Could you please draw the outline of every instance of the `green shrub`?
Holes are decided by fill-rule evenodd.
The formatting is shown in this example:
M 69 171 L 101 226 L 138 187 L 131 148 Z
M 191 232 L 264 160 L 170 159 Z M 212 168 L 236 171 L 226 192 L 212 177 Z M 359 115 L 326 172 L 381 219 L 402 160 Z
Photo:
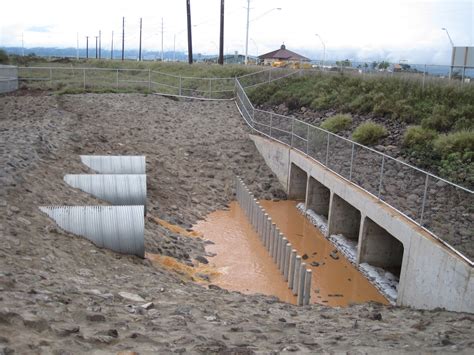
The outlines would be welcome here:
M 349 128 L 352 123 L 352 118 L 350 114 L 338 114 L 336 115 L 331 117 L 327 119 L 321 124 L 321 128 L 334 133 L 337 133 L 348 128 Z
M 432 146 L 434 140 L 438 135 L 436 131 L 430 129 L 426 129 L 420 126 L 411 126 L 407 128 L 404 134 L 403 142 L 403 146 L 407 148 L 415 149 L 423 147 Z
M 357 142 L 361 144 L 368 145 L 373 145 L 377 143 L 383 137 L 387 135 L 387 131 L 384 126 L 373 122 L 368 121 L 359 125 L 355 130 L 352 135 L 352 139 Z
M 434 142 L 434 148 L 443 158 L 453 153 L 458 153 L 462 154 L 474 152 L 474 131 L 470 130 L 464 130 L 444 135 L 440 135 Z
M 452 127 L 455 122 L 455 117 L 452 117 L 456 114 L 447 107 L 443 105 L 435 105 L 432 112 L 430 116 L 424 118 L 421 123 L 422 127 L 429 129 L 433 129 L 442 132 L 447 132 Z

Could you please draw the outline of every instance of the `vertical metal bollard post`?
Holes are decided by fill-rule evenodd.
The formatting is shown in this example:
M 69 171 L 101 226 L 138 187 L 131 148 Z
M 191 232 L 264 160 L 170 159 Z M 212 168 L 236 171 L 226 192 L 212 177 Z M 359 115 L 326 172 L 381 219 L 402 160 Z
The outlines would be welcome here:
M 273 259 L 274 259 L 275 262 L 276 260 L 277 253 L 279 241 L 280 230 L 277 226 L 275 229 L 274 238 L 274 242 L 273 249 L 271 253 Z
M 264 240 L 264 247 L 268 249 L 269 237 L 269 236 L 271 229 L 272 220 L 269 216 L 266 223 L 266 226 Z
M 292 291 L 293 295 L 297 295 L 298 291 L 299 283 L 299 277 L 301 262 L 301 256 L 297 255 L 295 260 L 295 264 L 293 272 L 293 286 Z
M 297 253 L 295 249 L 292 249 L 290 257 L 290 262 L 288 272 L 288 288 L 291 289 L 293 288 L 294 280 L 294 271 L 296 260 L 296 253 Z
M 305 278 L 306 274 L 306 265 L 305 263 L 301 263 L 300 268 L 299 279 L 298 286 L 298 290 L 297 305 L 299 306 L 303 305 L 304 295 Z
M 283 274 L 285 262 L 286 248 L 288 241 L 286 237 L 283 237 L 282 240 L 280 251 L 280 262 L 279 269 L 282 274 Z
M 303 305 L 308 305 L 310 301 L 311 291 L 312 271 L 308 269 L 306 271 L 305 281 L 304 294 Z
M 270 231 L 269 240 L 267 247 L 267 249 L 270 255 L 271 255 L 273 247 L 274 241 L 275 232 L 276 228 L 276 224 L 274 223 L 272 223 Z
M 284 280 L 288 282 L 288 278 L 290 266 L 291 251 L 292 246 L 291 243 L 287 243 L 285 250 L 286 255 L 285 256 L 284 275 Z

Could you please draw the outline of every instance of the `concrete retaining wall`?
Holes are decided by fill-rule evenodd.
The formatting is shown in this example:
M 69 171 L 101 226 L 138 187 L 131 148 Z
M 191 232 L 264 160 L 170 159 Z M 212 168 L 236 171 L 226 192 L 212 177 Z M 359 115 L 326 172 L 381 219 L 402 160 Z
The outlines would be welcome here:
M 14 66 L 0 65 L 0 93 L 4 93 L 14 91 L 18 89 L 18 68 Z
M 279 180 L 289 191 L 291 184 L 291 164 L 306 172 L 309 186 L 311 177 L 330 191 L 329 226 L 339 225 L 344 219 L 348 204 L 355 214 L 360 213 L 360 221 L 355 221 L 353 215 L 348 224 L 353 229 L 358 227 L 358 251 L 357 264 L 366 260 L 378 263 L 381 259 L 376 257 L 377 253 L 385 258 L 390 257 L 390 267 L 399 267 L 400 277 L 397 304 L 422 309 L 444 308 L 448 310 L 474 313 L 474 268 L 460 258 L 425 231 L 396 211 L 353 184 L 341 178 L 310 158 L 280 143 L 258 136 L 251 135 L 251 138 L 268 165 L 277 176 Z M 306 201 L 308 206 L 308 194 L 310 189 L 308 186 Z M 301 176 L 299 171 L 292 176 Z

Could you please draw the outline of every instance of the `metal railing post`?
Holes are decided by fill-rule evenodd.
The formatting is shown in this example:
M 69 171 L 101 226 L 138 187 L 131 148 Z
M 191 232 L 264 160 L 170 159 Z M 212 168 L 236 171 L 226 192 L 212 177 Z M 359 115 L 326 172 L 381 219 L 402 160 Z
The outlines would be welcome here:
M 151 69 L 148 69 L 148 90 L 151 91 Z
M 420 216 L 420 220 L 419 225 L 422 226 L 423 226 L 423 221 L 425 206 L 426 204 L 427 192 L 429 181 L 429 176 L 427 173 L 426 175 L 423 198 L 422 203 L 422 207 Z
M 380 200 L 382 185 L 384 171 L 384 167 L 385 157 L 386 156 L 382 155 L 382 161 L 380 175 L 380 179 L 379 183 L 378 194 L 377 198 Z
M 290 146 L 292 149 L 293 145 L 294 129 L 294 124 L 295 118 L 292 118 L 291 125 L 291 137 Z
M 306 154 L 308 157 L 309 153 L 309 139 L 310 127 L 311 126 L 307 125 L 307 130 L 306 145 Z
M 353 165 L 354 155 L 355 147 L 354 143 L 352 143 L 351 152 L 350 170 L 349 175 L 349 181 L 352 181 L 352 177 Z
M 273 118 L 273 114 L 274 113 L 270 112 L 270 137 L 272 137 L 272 126 Z
M 329 143 L 330 135 L 328 132 L 327 137 L 327 145 L 326 160 L 325 166 L 328 167 L 329 153 Z

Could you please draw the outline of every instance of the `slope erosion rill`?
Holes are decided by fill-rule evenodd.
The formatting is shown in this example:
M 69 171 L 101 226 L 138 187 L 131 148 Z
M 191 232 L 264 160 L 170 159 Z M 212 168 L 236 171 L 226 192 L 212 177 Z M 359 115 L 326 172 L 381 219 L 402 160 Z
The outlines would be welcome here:
M 149 158 L 148 171 L 149 203 L 145 231 L 146 251 L 174 256 L 191 265 L 205 257 L 202 239 L 182 237 L 152 222 L 152 217 L 159 217 L 186 227 L 212 210 L 224 207 L 232 197 L 232 177 L 238 173 L 258 198 L 284 197 L 276 180 L 257 153 L 233 103 L 174 101 L 154 96 L 132 95 L 81 95 L 60 97 L 40 95 L 36 96 L 1 96 L 0 101 L 1 183 L 0 206 L 1 210 L 0 279 L 0 349 L 7 353 L 14 349 L 17 353 L 74 353 L 92 351 L 114 352 L 132 349 L 138 353 L 184 351 L 208 353 L 227 351 L 286 351 L 295 350 L 316 352 L 353 350 L 358 351 L 468 351 L 472 346 L 472 316 L 441 311 L 425 312 L 367 304 L 341 310 L 317 306 L 300 308 L 277 302 L 273 297 L 247 296 L 211 287 L 207 289 L 147 261 L 96 248 L 89 242 L 62 232 L 37 209 L 37 205 L 67 203 L 71 205 L 106 204 L 78 190 L 72 189 L 61 180 L 65 173 L 90 173 L 77 158 L 77 154 L 145 154 Z M 153 302 L 154 306 L 140 307 L 147 302 Z

